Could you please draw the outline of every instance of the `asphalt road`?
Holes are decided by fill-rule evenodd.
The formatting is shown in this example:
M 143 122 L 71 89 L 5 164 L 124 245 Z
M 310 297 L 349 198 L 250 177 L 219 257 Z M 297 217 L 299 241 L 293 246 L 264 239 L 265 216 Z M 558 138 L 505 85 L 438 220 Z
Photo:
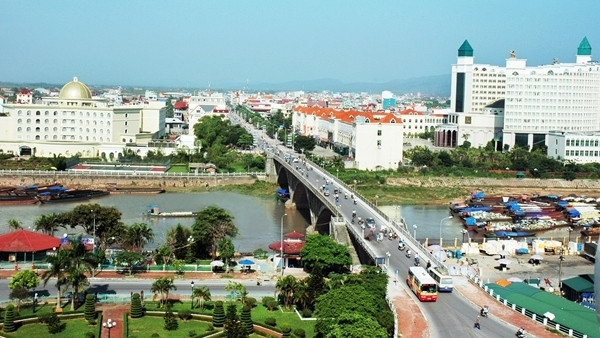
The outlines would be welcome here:
M 402 287 L 412 296 L 414 301 L 419 305 L 427 320 L 431 337 L 513 337 L 517 329 L 516 327 L 499 320 L 492 315 L 481 320 L 481 330 L 474 329 L 473 325 L 480 309 L 485 304 L 473 304 L 468 301 L 457 292 L 446 294 L 440 294 L 436 303 L 421 303 L 407 286 L 405 282 L 409 266 L 413 265 L 413 260 L 406 258 L 404 254 L 397 249 L 397 240 L 384 239 L 381 243 L 374 240 L 367 241 L 367 245 L 380 257 L 386 257 L 389 252 L 388 271 L 392 277 L 398 271 L 398 283 L 394 287 Z M 329 183 L 330 197 L 321 196 L 328 199 L 333 205 L 338 204 L 338 210 L 346 220 L 351 220 L 353 211 L 362 218 L 373 217 L 377 225 L 377 230 L 381 230 L 382 225 L 391 226 L 364 201 L 357 199 L 357 205 L 352 202 L 350 191 L 342 191 L 338 196 L 340 200 L 336 204 L 333 192 L 336 183 Z M 318 167 L 312 167 L 308 161 L 305 167 L 300 161 L 296 163 L 291 163 L 292 170 L 302 180 L 305 185 L 311 185 L 316 191 L 320 191 L 325 180 L 334 181 L 333 176 Z M 242 122 L 241 124 L 252 132 L 255 137 L 260 137 L 256 144 L 264 148 L 271 146 L 282 163 L 287 156 L 298 157 L 298 154 L 280 144 L 280 142 L 269 138 L 265 134 Z M 355 222 L 358 232 L 362 234 L 362 228 Z M 311 168 L 306 178 L 307 166 Z M 347 200 L 345 197 L 345 193 L 349 194 Z M 410 249 L 415 252 L 416 247 Z M 297 164 L 300 169 L 295 169 Z M 422 265 L 427 263 L 422 260 Z
M 133 279 L 129 280 L 113 279 L 106 279 L 90 278 L 91 285 L 86 289 L 91 293 L 98 293 L 98 295 L 130 295 L 131 291 L 139 293 L 143 290 L 147 298 L 152 295 L 150 289 L 154 280 L 150 279 Z M 246 286 L 249 296 L 259 298 L 266 296 L 274 296 L 276 290 L 274 282 L 263 282 L 258 287 L 255 280 L 235 280 Z M 230 293 L 224 289 L 230 280 L 194 280 L 194 287 L 206 286 L 210 289 L 212 297 L 224 297 Z M 183 280 L 175 280 L 176 290 L 172 291 L 170 295 L 179 295 L 184 298 L 190 297 L 191 293 L 191 280 Z M 51 279 L 45 287 L 41 285 L 32 292 L 37 292 L 39 297 L 56 297 L 55 280 Z M 0 279 L 0 300 L 8 300 L 10 292 L 8 286 L 10 279 Z

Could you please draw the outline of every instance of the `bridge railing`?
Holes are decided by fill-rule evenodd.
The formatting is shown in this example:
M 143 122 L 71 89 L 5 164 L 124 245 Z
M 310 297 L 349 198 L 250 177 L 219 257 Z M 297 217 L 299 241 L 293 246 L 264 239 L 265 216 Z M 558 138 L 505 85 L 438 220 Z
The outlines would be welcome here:
M 186 178 L 203 177 L 210 178 L 225 177 L 264 176 L 266 172 L 243 172 L 221 173 L 188 173 L 178 172 L 174 173 L 164 172 L 138 171 L 137 172 L 125 171 L 95 170 L 71 171 L 55 171 L 33 170 L 0 169 L 0 176 L 15 175 L 41 176 L 68 177 L 86 177 L 90 176 L 95 177 L 165 177 L 182 177 Z

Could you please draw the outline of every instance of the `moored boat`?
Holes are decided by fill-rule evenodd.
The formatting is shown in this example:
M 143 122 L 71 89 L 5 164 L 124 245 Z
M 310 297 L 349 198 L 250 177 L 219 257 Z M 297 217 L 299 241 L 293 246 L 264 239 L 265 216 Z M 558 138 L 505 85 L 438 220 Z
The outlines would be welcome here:
M 490 238 L 506 238 L 521 237 L 525 237 L 534 236 L 535 234 L 536 233 L 525 231 L 499 231 L 495 232 L 488 232 L 484 234 L 485 237 Z
M 149 217 L 168 218 L 177 218 L 192 217 L 196 217 L 198 214 L 198 212 L 186 211 L 163 212 L 159 210 L 158 206 L 149 206 L 149 207 L 145 215 Z
M 35 204 L 39 202 L 39 200 L 34 196 L 16 196 L 12 195 L 14 196 L 0 196 L 0 205 L 26 205 Z

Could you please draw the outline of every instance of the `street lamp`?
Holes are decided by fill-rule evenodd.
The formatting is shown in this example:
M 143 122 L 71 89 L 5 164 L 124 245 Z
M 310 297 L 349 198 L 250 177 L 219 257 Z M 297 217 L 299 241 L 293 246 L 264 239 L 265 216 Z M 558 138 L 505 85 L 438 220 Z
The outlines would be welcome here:
M 375 205 L 377 208 L 378 204 L 378 200 L 379 196 L 377 195 L 375 195 Z
M 568 247 L 568 246 L 571 241 L 571 232 L 575 230 L 571 227 L 569 227 L 568 230 L 568 238 L 567 249 Z
M 117 323 L 111 319 L 110 318 L 106 321 L 108 322 L 103 322 L 102 326 L 107 329 L 108 329 L 108 338 L 110 338 L 110 332 L 112 328 L 116 327 Z
M 339 178 L 339 168 L 336 168 L 336 178 L 340 179 Z
M 390 260 L 391 254 L 388 250 L 386 253 L 387 259 L 387 263 L 388 267 L 390 264 Z
M 560 291 L 562 295 L 562 263 L 565 259 L 564 253 L 564 249 L 562 248 L 560 249 L 559 264 L 558 285 L 559 293 Z
M 285 262 L 283 256 L 283 244 L 284 246 L 283 239 L 283 220 L 287 215 L 286 213 L 282 215 L 280 219 L 280 249 L 281 269 L 281 274 L 283 277 L 284 271 L 284 264 Z
M 413 237 L 416 241 L 416 233 L 418 226 L 415 224 L 413 224 L 414 234 L 413 232 Z
M 195 308 L 194 307 L 194 281 L 191 281 L 191 309 Z
M 445 220 L 451 219 L 454 217 L 452 216 L 448 216 L 446 217 L 441 219 L 439 223 L 439 231 L 440 247 L 442 244 L 442 225 Z

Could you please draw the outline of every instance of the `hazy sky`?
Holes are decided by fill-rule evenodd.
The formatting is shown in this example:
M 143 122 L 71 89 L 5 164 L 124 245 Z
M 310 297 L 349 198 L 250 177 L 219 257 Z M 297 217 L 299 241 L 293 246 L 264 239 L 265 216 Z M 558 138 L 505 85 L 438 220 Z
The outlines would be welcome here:
M 574 62 L 577 45 L 586 35 L 592 47 L 592 54 L 600 55 L 600 0 L 485 0 L 361 1 L 301 0 L 293 1 L 227 0 L 153 1 L 112 0 L 90 1 L 28 1 L 0 1 L 1 33 L 0 81 L 66 83 L 74 76 L 91 85 L 171 86 L 201 88 L 225 84 L 243 87 L 244 83 L 279 82 L 328 78 L 349 82 L 381 82 L 431 75 L 449 74 L 459 47 L 466 38 L 472 45 L 476 62 L 503 65 L 510 50 L 515 50 L 519 58 L 528 58 L 528 65 L 548 64 L 556 57 L 562 62 Z

